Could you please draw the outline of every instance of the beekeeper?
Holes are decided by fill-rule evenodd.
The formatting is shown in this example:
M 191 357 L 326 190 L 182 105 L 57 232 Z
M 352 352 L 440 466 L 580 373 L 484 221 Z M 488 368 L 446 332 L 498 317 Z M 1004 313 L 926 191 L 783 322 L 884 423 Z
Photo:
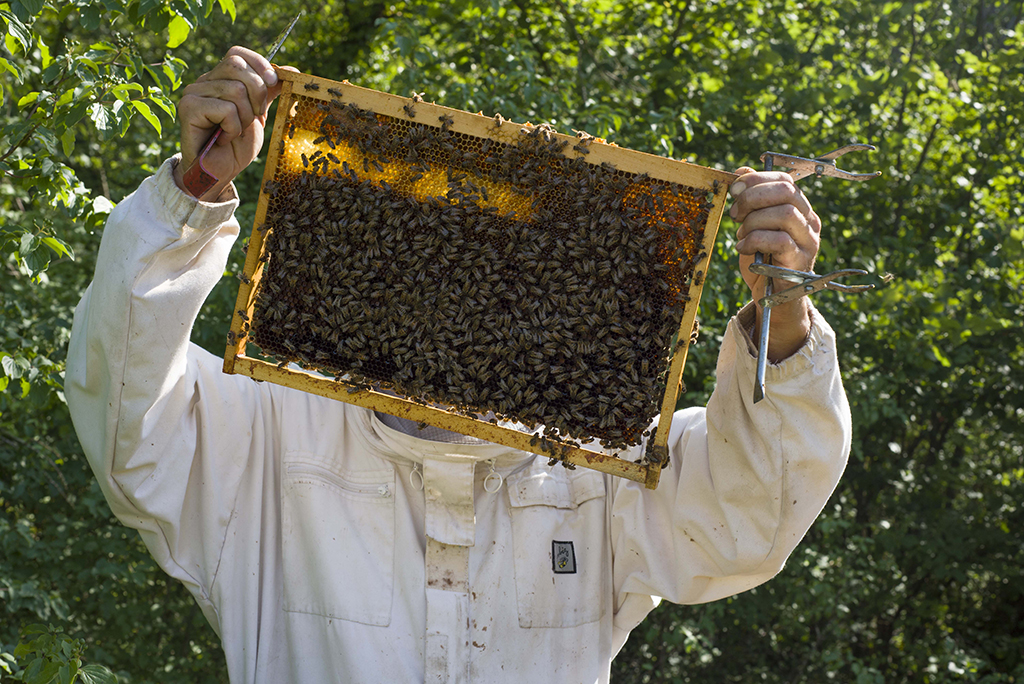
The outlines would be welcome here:
M 186 585 L 223 641 L 231 682 L 608 682 L 611 661 L 633 629 L 661 599 L 687 604 L 711 601 L 750 589 L 777 574 L 838 483 L 850 449 L 851 419 L 838 368 L 834 333 L 804 298 L 773 310 L 767 401 L 752 405 L 758 314 L 750 304 L 731 319 L 719 355 L 716 388 L 706 408 L 680 410 L 673 418 L 669 462 L 657 490 L 585 469 L 552 468 L 535 455 L 402 421 L 347 404 L 221 372 L 222 361 L 188 342 L 196 314 L 221 274 L 238 231 L 234 177 L 253 161 L 263 142 L 267 108 L 281 87 L 268 61 L 236 46 L 214 69 L 186 88 L 180 102 L 181 154 L 168 160 L 111 213 L 103 235 L 94 279 L 76 310 L 67 364 L 66 395 L 77 432 L 112 510 L 123 523 L 138 530 L 160 567 Z M 820 221 L 789 175 L 742 168 L 732 190 L 740 270 L 757 299 L 761 285 L 746 270 L 756 250 L 772 255 L 776 264 L 809 272 L 818 249 Z M 181 178 L 216 125 L 225 131 L 204 164 L 223 181 L 199 199 L 183 192 Z

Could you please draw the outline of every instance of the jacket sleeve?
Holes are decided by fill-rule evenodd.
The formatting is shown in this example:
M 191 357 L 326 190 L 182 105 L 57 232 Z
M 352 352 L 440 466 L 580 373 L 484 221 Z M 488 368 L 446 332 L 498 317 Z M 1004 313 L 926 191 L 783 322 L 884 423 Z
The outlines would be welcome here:
M 753 324 L 753 307 L 748 305 L 730 322 L 719 357 L 716 388 L 706 408 L 686 409 L 675 414 L 669 440 L 670 462 L 653 492 L 625 479 L 614 484 L 612 505 L 613 577 L 617 611 L 616 629 L 631 630 L 661 598 L 684 605 L 707 602 L 748 590 L 776 575 L 824 506 L 845 468 L 851 444 L 851 416 L 838 368 L 835 335 L 817 311 L 813 311 L 811 336 L 797 353 L 766 371 L 767 398 L 755 406 L 751 400 L 757 362 L 747 329 Z
M 187 584 L 216 628 L 218 623 L 209 596 L 234 499 L 247 461 L 264 447 L 258 424 L 261 388 L 246 378 L 222 375 L 221 360 L 190 344 L 189 336 L 199 308 L 224 271 L 228 253 L 239 230 L 233 215 L 237 199 L 214 204 L 201 203 L 179 191 L 172 178 L 173 158 L 112 211 L 103 233 L 94 279 L 76 310 L 67 361 L 66 396 L 80 441 L 114 514 L 125 524 L 138 530 L 156 560 L 169 574 Z

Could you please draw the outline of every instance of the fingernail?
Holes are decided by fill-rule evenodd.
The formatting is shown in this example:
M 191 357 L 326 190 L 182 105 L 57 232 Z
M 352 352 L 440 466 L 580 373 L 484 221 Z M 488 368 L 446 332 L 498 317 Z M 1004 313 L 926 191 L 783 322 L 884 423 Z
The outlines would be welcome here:
M 730 208 L 729 213 L 729 214 L 734 220 L 736 217 L 738 212 L 736 203 L 735 205 L 734 203 Z
M 275 69 L 269 68 L 263 72 L 263 78 L 265 82 L 268 86 L 272 86 L 276 84 L 278 79 Z
M 741 181 L 736 181 L 730 186 L 729 191 L 730 195 L 734 198 L 738 197 L 746 188 L 746 184 Z

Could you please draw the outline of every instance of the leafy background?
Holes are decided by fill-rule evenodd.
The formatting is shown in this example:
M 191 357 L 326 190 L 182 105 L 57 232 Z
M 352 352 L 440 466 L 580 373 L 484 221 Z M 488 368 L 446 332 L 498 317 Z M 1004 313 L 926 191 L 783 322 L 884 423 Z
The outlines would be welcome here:
M 1024 240 L 1021 131 L 1024 118 L 1024 4 L 1019 0 L 807 0 L 628 2 L 621 0 L 526 0 L 386 2 L 325 0 L 317 9 L 295 0 L 235 6 L 232 0 L 15 0 L 0 4 L 6 30 L 0 62 L 0 680 L 63 681 L 185 682 L 226 681 L 218 641 L 187 594 L 154 567 L 136 535 L 113 520 L 76 442 L 62 395 L 63 362 L 74 306 L 89 281 L 106 213 L 176 149 L 175 92 L 212 66 L 234 41 L 262 51 L 300 8 L 309 10 L 276 60 L 312 73 L 406 95 L 415 90 L 444 105 L 593 133 L 629 147 L 730 170 L 770 150 L 810 157 L 852 141 L 874 143 L 879 151 L 845 156 L 840 166 L 885 174 L 869 184 L 809 179 L 802 183 L 825 224 L 819 268 L 864 267 L 880 288 L 866 296 L 819 295 L 816 304 L 837 331 L 855 428 L 851 466 L 821 517 L 779 578 L 746 594 L 703 606 L 662 605 L 634 633 L 612 667 L 617 682 L 1024 682 L 1024 397 Z M 703 404 L 712 388 L 715 353 L 727 320 L 746 297 L 735 269 L 733 222 L 725 218 L 701 310 L 703 333 L 687 364 L 685 404 Z M 236 284 L 225 276 L 197 322 L 194 339 L 220 355 Z M 261 163 L 239 178 L 242 226 L 252 222 Z

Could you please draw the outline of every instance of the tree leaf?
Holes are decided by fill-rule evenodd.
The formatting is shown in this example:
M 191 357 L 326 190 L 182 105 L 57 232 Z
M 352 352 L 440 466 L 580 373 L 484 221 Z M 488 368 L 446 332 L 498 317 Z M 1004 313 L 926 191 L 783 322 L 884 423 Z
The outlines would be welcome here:
M 0 69 L 10 72 L 17 80 L 20 83 L 22 79 L 22 73 L 18 66 L 8 61 L 6 58 L 0 57 Z
M 89 105 L 88 101 L 80 101 L 71 107 L 65 117 L 63 126 L 70 128 L 76 125 L 82 118 L 88 109 Z
M 181 85 L 181 78 L 186 68 L 186 64 L 181 60 L 173 57 L 168 54 L 165 58 L 164 62 L 162 66 L 162 70 L 167 76 L 170 81 L 171 91 L 177 90 Z
M 161 124 L 158 117 L 153 112 L 147 103 L 141 100 L 135 100 L 130 103 L 154 128 L 157 132 L 158 135 L 162 135 Z
M 52 83 L 58 79 L 63 72 L 64 65 L 63 61 L 55 61 L 42 71 L 42 79 L 44 83 Z
M 101 665 L 93 663 L 89 663 L 82 668 L 79 673 L 83 684 L 117 684 L 118 679 L 111 670 Z
M 164 4 L 163 0 L 140 0 L 137 12 L 140 20 L 145 20 L 148 14 L 154 10 L 163 6 Z
M 92 202 L 92 209 L 95 214 L 108 214 L 113 210 L 116 205 L 103 195 L 97 195 Z
M 188 21 L 180 15 L 176 14 L 171 20 L 168 26 L 169 36 L 167 44 L 168 48 L 175 48 L 182 44 L 187 38 L 192 27 Z
M 22 257 L 35 251 L 38 247 L 40 243 L 39 238 L 31 233 L 27 232 L 22 235 L 19 246 L 18 252 Z
M 23 107 L 28 104 L 35 103 L 38 99 L 41 92 L 34 91 L 25 95 L 18 100 L 17 105 L 19 108 Z
M 73 128 L 67 127 L 60 137 L 63 152 L 65 156 L 70 157 L 74 150 L 76 134 Z
M 128 77 L 135 79 L 140 79 L 145 70 L 145 67 L 137 50 L 133 50 L 129 52 L 127 56 L 132 66 L 132 72 Z
M 222 11 L 230 16 L 232 22 L 235 22 L 236 18 L 236 10 L 234 0 L 218 0 L 219 5 Z
M 158 106 L 170 117 L 172 121 L 176 118 L 176 112 L 173 102 L 168 98 L 157 88 L 149 88 L 149 100 Z
M 24 684 L 50 684 L 57 676 L 60 667 L 60 663 L 56 661 L 48 661 L 42 659 L 33 661 L 37 663 L 45 663 L 34 674 L 30 675 L 27 673 L 23 677 Z
M 14 34 L 8 31 L 4 37 L 4 46 L 11 55 L 15 55 L 18 51 L 18 49 L 21 44 Z
M 51 236 L 45 236 L 40 241 L 48 247 L 60 257 L 66 256 L 73 260 L 74 260 L 74 253 L 71 247 L 61 239 Z
M 41 65 L 44 69 L 49 66 L 53 60 L 48 46 L 40 35 L 37 40 L 37 46 L 40 52 L 40 61 Z
M 42 250 L 38 250 L 26 255 L 22 255 L 22 260 L 31 277 L 34 277 L 48 268 L 50 261 L 50 255 L 48 251 Z
M 100 73 L 100 66 L 94 59 L 87 55 L 80 55 L 75 58 L 75 73 L 84 79 L 88 76 L 98 76 Z
M 16 357 L 8 355 L 0 359 L 0 365 L 2 365 L 5 375 L 11 379 L 20 379 L 31 367 L 30 361 L 20 356 Z M 28 644 L 20 644 L 18 648 L 22 648 L 20 655 L 18 649 L 15 650 L 15 656 L 19 657 L 31 652 L 31 642 Z M 26 629 L 26 635 L 39 632 L 28 632 Z
M 88 5 L 81 8 L 80 13 L 80 22 L 83 29 L 90 32 L 95 31 L 99 28 L 103 12 L 101 7 L 94 5 Z
M 119 100 L 125 103 L 131 102 L 130 92 L 144 93 L 144 89 L 140 84 L 132 82 L 133 83 L 125 83 L 114 86 L 111 90 L 111 93 Z
M 162 71 L 159 71 L 148 65 L 143 65 L 144 71 L 156 82 L 157 86 L 162 90 L 171 86 L 170 81 Z
M 27 54 L 30 46 L 34 45 L 34 41 L 30 30 L 12 13 L 6 10 L 0 9 L 0 16 L 7 20 L 9 35 L 15 37 L 21 45 L 23 51 Z
M 37 15 L 42 11 L 44 4 L 44 0 L 20 0 L 20 2 L 25 8 L 31 16 Z
M 99 131 L 109 131 L 114 124 L 113 116 L 109 107 L 100 103 L 94 103 L 89 107 L 90 117 Z

